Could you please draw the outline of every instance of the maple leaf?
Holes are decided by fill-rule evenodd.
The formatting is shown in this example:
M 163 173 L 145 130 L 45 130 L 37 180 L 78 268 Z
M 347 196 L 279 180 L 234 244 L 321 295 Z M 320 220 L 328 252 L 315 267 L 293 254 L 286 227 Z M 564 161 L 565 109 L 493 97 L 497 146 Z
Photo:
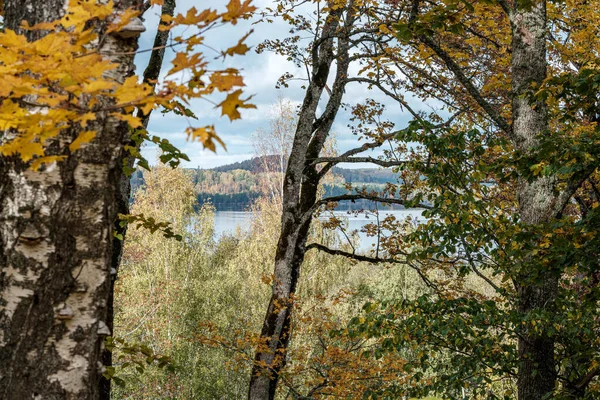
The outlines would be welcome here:
M 223 72 L 219 71 L 212 74 L 210 78 L 211 84 L 217 88 L 220 92 L 226 92 L 230 90 L 235 86 L 244 86 L 243 80 L 241 76 L 237 75 L 237 71 L 232 71 L 228 70 Z
M 226 99 L 216 107 L 221 107 L 222 111 L 222 115 L 227 115 L 231 121 L 242 118 L 237 108 L 252 108 L 256 109 L 256 105 L 245 103 L 253 97 L 251 96 L 246 99 L 240 99 L 240 95 L 242 94 L 242 90 L 239 89 L 234 92 L 227 95 Z
M 143 99 L 152 93 L 149 86 L 145 84 L 138 84 L 138 76 L 131 76 L 126 79 L 114 92 L 114 96 L 118 104 L 126 104 L 133 103 L 142 99 Z
M 249 51 L 250 49 L 244 42 L 247 38 L 249 35 L 253 33 L 253 30 L 250 30 L 246 35 L 241 38 L 235 46 L 231 47 L 224 51 L 223 52 L 223 56 L 232 56 L 236 54 L 241 55 L 243 55 Z
M 216 153 L 216 148 L 215 141 L 219 143 L 225 150 L 226 148 L 225 143 L 217 136 L 215 132 L 214 125 L 207 126 L 198 128 L 187 128 L 186 132 L 188 136 L 188 140 L 194 141 L 197 140 L 202 143 L 204 147 Z
M 126 12 L 121 13 L 118 17 L 108 28 L 106 32 L 107 34 L 113 32 L 119 32 L 132 21 L 132 20 L 140 15 L 139 11 L 132 9 L 128 9 L 124 11 Z
M 242 18 L 246 16 L 256 10 L 256 7 L 250 5 L 251 0 L 245 0 L 242 4 L 240 0 L 230 0 L 227 6 L 227 12 L 222 16 L 223 22 L 229 22 L 233 25 L 237 25 L 237 19 Z
M 84 131 L 80 133 L 79 134 L 75 140 L 69 145 L 69 150 L 72 152 L 78 149 L 83 145 L 81 144 L 89 143 L 95 137 L 97 133 L 94 131 Z
M 140 118 L 138 118 L 130 114 L 120 114 L 118 113 L 113 115 L 120 120 L 128 123 L 129 126 L 134 129 L 142 127 L 142 124 Z
M 177 52 L 176 56 L 172 62 L 173 66 L 168 74 L 171 75 L 179 71 L 194 67 L 201 66 L 205 64 L 204 59 L 201 54 L 196 53 L 191 56 L 187 54 L 182 52 Z

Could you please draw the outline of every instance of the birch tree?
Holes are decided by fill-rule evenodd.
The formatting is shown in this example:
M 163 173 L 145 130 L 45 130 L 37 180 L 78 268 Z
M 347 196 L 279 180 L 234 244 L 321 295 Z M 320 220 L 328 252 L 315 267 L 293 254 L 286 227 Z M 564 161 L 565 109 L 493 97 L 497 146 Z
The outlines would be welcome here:
M 196 33 L 174 40 L 187 48 L 178 54 L 167 76 L 186 69 L 195 82 L 213 82 L 213 85 L 182 85 L 167 78 L 155 94 L 151 86 L 132 75 L 134 55 L 137 49 L 137 38 L 144 28 L 139 18 L 140 2 L 99 3 L 92 1 L 49 2 L 33 0 L 25 2 L 4 1 L 4 31 L 0 35 L 2 79 L 0 114 L 3 131 L 0 137 L 0 260 L 1 269 L 0 392 L 5 398 L 93 399 L 98 397 L 99 378 L 105 371 L 100 359 L 104 338 L 112 333 L 107 324 L 107 304 L 110 286 L 113 226 L 117 213 L 116 200 L 122 175 L 129 172 L 125 156 L 142 157 L 129 143 L 131 131 L 143 126 L 141 118 L 131 115 L 137 107 L 145 116 L 156 106 L 186 114 L 181 108 L 182 102 L 218 93 L 226 95 L 218 107 L 233 120 L 240 117 L 237 107 L 253 107 L 241 98 L 243 81 L 235 69 L 206 71 L 207 61 L 193 49 L 203 42 L 201 34 L 217 24 L 235 22 L 254 10 L 248 1 L 219 13 L 213 10 L 163 18 L 166 30 L 179 26 L 193 26 Z M 144 131 L 137 131 L 136 138 L 157 143 L 165 152 L 164 157 L 175 165 L 187 157 L 164 139 L 150 136 Z M 191 124 L 187 130 L 189 137 L 214 150 L 219 140 L 212 126 L 197 127 Z M 242 38 L 223 52 L 223 57 L 245 53 L 248 49 Z

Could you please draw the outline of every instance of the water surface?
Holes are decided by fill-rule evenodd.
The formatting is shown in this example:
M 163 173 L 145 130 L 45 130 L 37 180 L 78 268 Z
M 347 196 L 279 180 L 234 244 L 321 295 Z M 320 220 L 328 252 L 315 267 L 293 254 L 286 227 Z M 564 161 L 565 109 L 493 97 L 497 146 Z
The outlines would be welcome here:
M 215 234 L 217 238 L 226 233 L 235 233 L 238 229 L 243 231 L 250 229 L 252 212 L 225 211 L 217 211 L 215 217 Z M 376 219 L 375 215 L 362 213 L 358 214 L 349 214 L 343 211 L 334 211 L 333 213 L 336 217 L 346 219 L 348 224 L 346 231 L 349 232 L 357 230 L 360 241 L 359 249 L 363 251 L 371 249 L 373 244 L 377 242 L 377 237 L 369 237 L 364 233 L 360 231 L 363 226 L 370 223 L 376 223 Z M 379 216 L 381 221 L 388 215 L 393 215 L 398 219 L 403 219 L 410 217 L 414 222 L 425 221 L 422 215 L 423 209 L 408 209 L 406 210 L 380 211 Z M 389 232 L 383 232 L 383 234 L 389 234 Z M 326 214 L 323 218 L 327 218 Z

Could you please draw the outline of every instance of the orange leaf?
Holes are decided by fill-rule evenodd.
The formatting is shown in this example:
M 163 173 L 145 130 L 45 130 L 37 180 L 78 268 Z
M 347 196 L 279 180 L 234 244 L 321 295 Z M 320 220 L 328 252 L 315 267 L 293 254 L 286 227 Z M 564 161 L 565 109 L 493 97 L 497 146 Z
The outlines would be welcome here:
M 224 143 L 216 134 L 213 125 L 208 126 L 197 128 L 187 128 L 186 132 L 188 135 L 188 140 L 194 141 L 197 140 L 202 143 L 204 147 L 216 153 L 216 149 L 215 140 L 225 149 L 227 148 Z
M 211 84 L 215 86 L 219 91 L 224 92 L 231 90 L 235 86 L 244 86 L 243 80 L 241 76 L 237 75 L 237 71 L 229 71 L 223 72 L 219 71 L 212 74 L 210 78 Z
M 245 0 L 242 4 L 240 0 L 230 0 L 227 6 L 227 12 L 223 15 L 222 19 L 226 22 L 230 21 L 234 26 L 237 22 L 237 19 L 242 18 L 246 16 L 250 13 L 256 10 L 256 7 L 250 5 L 251 0 Z
M 228 94 L 225 100 L 216 107 L 221 107 L 222 111 L 222 115 L 227 115 L 231 121 L 242 118 L 237 108 L 256 108 L 255 105 L 246 103 L 251 97 L 244 100 L 239 98 L 242 93 L 242 90 L 236 90 L 235 92 Z
M 249 47 L 245 44 L 243 43 L 247 38 L 253 31 L 254 30 L 250 30 L 245 36 L 240 39 L 236 45 L 224 51 L 223 54 L 226 55 L 232 56 L 235 54 L 243 55 L 249 51 Z

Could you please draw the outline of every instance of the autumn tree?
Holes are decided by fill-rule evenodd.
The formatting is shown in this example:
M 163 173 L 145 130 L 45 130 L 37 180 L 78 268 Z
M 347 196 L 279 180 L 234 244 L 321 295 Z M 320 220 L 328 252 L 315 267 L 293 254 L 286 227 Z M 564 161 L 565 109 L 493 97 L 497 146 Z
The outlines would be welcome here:
M 328 1 L 324 6 L 317 2 L 311 16 L 303 15 L 295 1 L 280 2 L 275 9 L 267 12 L 281 17 L 292 25 L 294 35 L 288 38 L 268 40 L 258 48 L 262 51 L 273 51 L 286 56 L 307 70 L 307 76 L 299 78 L 305 80 L 305 96 L 298 112 L 298 122 L 295 128 L 293 142 L 283 183 L 283 198 L 281 228 L 275 259 L 273 289 L 261 333 L 261 343 L 257 346 L 249 391 L 249 399 L 274 399 L 279 373 L 285 365 L 286 353 L 290 339 L 291 310 L 300 275 L 300 270 L 307 248 L 308 234 L 315 212 L 328 203 L 367 198 L 392 203 L 402 203 L 391 196 L 360 192 L 335 197 L 319 198 L 319 184 L 334 166 L 343 162 L 371 162 L 385 167 L 396 164 L 371 157 L 351 157 L 376 147 L 395 137 L 389 130 L 390 125 L 384 122 L 374 130 L 358 128 L 357 133 L 369 142 L 334 157 L 328 157 L 324 150 L 333 123 L 342 103 L 346 87 L 351 83 L 362 83 L 361 78 L 350 76 L 350 64 L 361 65 L 374 55 L 369 51 L 373 43 L 390 42 L 380 34 L 380 21 L 396 21 L 396 10 L 392 7 L 377 8 L 373 2 L 355 2 L 351 1 Z M 379 122 L 372 112 L 361 111 L 366 108 L 358 105 L 355 109 L 356 117 L 369 125 Z M 286 74 L 280 80 L 280 85 L 286 85 L 296 77 Z M 310 44 L 302 43 L 300 32 L 310 34 Z M 318 113 L 320 102 L 325 102 L 322 113 Z M 404 99 L 396 96 L 401 105 Z M 267 20 L 273 16 L 265 15 Z
M 421 396 L 438 392 L 449 398 L 488 396 L 525 399 L 597 397 L 597 297 L 596 226 L 596 187 L 597 161 L 592 143 L 597 135 L 598 105 L 594 87 L 600 43 L 597 33 L 598 4 L 594 2 L 498 1 L 482 2 L 426 1 L 393 2 L 402 13 L 397 23 L 385 29 L 394 29 L 403 46 L 387 50 L 379 63 L 396 71 L 395 88 L 414 92 L 424 99 L 435 99 L 443 105 L 443 112 L 413 113 L 414 121 L 396 136 L 405 145 L 399 171 L 404 183 L 399 193 L 409 206 L 424 201 L 430 221 L 409 235 L 399 232 L 386 238 L 386 257 L 371 257 L 371 262 L 404 262 L 418 270 L 431 292 L 418 298 L 366 307 L 368 321 L 351 325 L 354 333 L 389 338 L 385 351 L 420 350 L 408 364 L 407 373 L 414 374 L 413 383 L 386 393 Z M 484 290 L 467 282 L 466 277 L 478 279 Z
M 100 360 L 103 338 L 111 334 L 106 323 L 111 270 L 113 226 L 117 213 L 117 198 L 122 175 L 130 172 L 125 156 L 142 157 L 128 140 L 150 140 L 165 150 L 164 159 L 174 165 L 186 157 L 165 139 L 151 136 L 139 128 L 143 126 L 141 118 L 132 114 L 136 108 L 146 115 L 156 106 L 186 115 L 184 103 L 218 92 L 227 94 L 219 106 L 231 119 L 240 118 L 236 107 L 252 107 L 240 98 L 243 82 L 235 69 L 206 71 L 207 61 L 194 49 L 202 43 L 202 34 L 216 25 L 235 22 L 253 10 L 248 2 L 235 2 L 224 12 L 190 10 L 185 16 L 165 17 L 163 29 L 185 26 L 196 30 L 187 37 L 174 37 L 174 43 L 182 47 L 166 76 L 185 70 L 190 72 L 191 84 L 167 78 L 155 93 L 151 86 L 132 75 L 133 57 L 137 49 L 137 38 L 144 28 L 139 18 L 141 2 L 97 3 L 93 1 L 54 2 L 29 1 L 24 3 L 8 1 L 4 3 L 4 31 L 0 34 L 2 79 L 0 118 L 3 122 L 3 132 L 0 138 L 0 220 L 1 303 L 0 391 L 8 398 L 97 398 L 99 377 L 105 370 Z M 213 127 L 190 126 L 186 133 L 213 150 L 218 140 Z M 248 51 L 242 40 L 222 52 L 224 57 Z

